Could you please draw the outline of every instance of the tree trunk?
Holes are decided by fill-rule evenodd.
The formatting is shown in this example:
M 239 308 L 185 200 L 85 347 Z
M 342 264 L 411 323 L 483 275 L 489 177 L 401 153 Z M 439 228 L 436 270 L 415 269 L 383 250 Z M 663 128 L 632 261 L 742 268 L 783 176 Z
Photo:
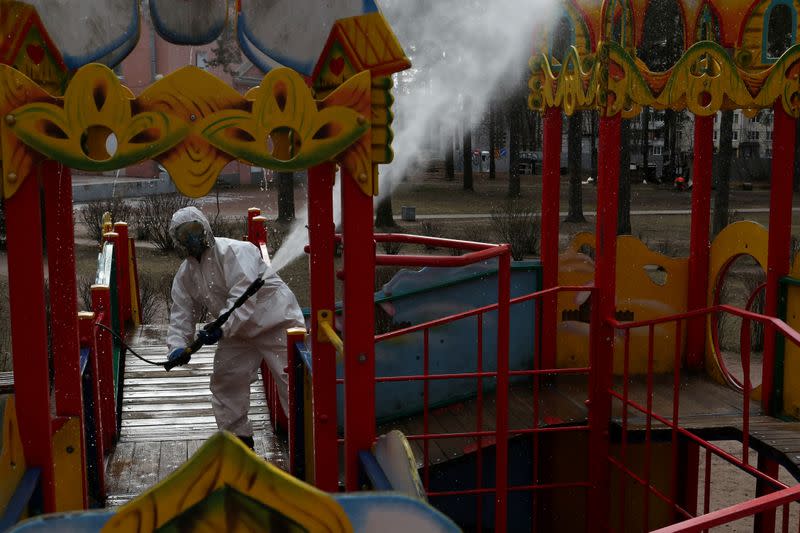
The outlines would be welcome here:
M 474 190 L 473 182 L 472 159 L 472 134 L 468 120 L 464 123 L 463 142 L 463 189 L 470 191 Z
M 568 118 L 568 157 L 569 179 L 569 211 L 565 221 L 568 222 L 578 223 L 586 221 L 582 211 L 582 184 L 581 180 L 582 168 L 582 144 L 584 111 L 576 111 L 572 116 Z
M 730 175 L 733 156 L 733 111 L 723 111 L 721 115 L 720 128 L 719 148 L 716 168 L 717 172 L 716 179 L 716 189 L 714 199 L 714 207 L 712 229 L 712 239 L 729 224 L 729 215 Z
M 619 186 L 618 218 L 618 235 L 631 235 L 631 230 L 630 212 L 631 208 L 631 187 L 630 164 L 631 124 L 629 119 L 622 119 L 620 144 L 621 148 Z
M 393 217 L 392 200 L 390 195 L 388 195 L 379 201 L 376 209 L 375 228 L 388 228 L 397 227 Z
M 489 177 L 488 175 L 489 180 L 495 180 L 496 176 L 495 153 L 497 149 L 497 126 L 495 106 L 490 103 L 489 112 Z
M 519 173 L 519 121 L 513 110 L 509 112 L 507 123 L 509 130 L 509 175 L 508 196 L 511 198 L 519 197 L 521 193 L 521 185 Z
M 445 178 L 448 180 L 455 180 L 454 161 L 454 137 L 452 133 L 448 133 L 447 138 L 447 143 L 445 155 Z
M 294 195 L 294 174 L 290 172 L 280 172 L 278 175 L 278 221 L 283 222 L 289 222 L 295 218 Z
M 672 119 L 675 111 L 669 110 L 664 111 L 664 127 L 663 131 L 664 147 L 662 151 L 662 178 L 670 183 L 675 179 L 674 170 L 672 166 L 672 156 L 669 151 L 671 131 L 673 127 L 673 121 Z
M 642 140 L 641 144 L 642 148 L 642 156 L 643 176 L 645 180 L 648 178 L 649 160 L 649 137 L 650 115 L 650 109 L 647 107 L 643 107 L 641 117 L 641 121 L 642 129 L 641 127 Z

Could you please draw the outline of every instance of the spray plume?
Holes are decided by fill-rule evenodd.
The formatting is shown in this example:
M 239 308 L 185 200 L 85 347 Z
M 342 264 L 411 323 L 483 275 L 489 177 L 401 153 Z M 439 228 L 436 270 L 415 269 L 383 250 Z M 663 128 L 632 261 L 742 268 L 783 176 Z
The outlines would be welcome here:
M 378 0 L 379 6 L 411 60 L 414 67 L 396 77 L 394 133 L 394 162 L 381 168 L 380 195 L 390 194 L 415 162 L 435 149 L 441 149 L 441 139 L 434 147 L 430 146 L 431 133 L 436 132 L 447 139 L 459 127 L 482 117 L 491 100 L 500 89 L 522 83 L 527 72 L 526 65 L 534 40 L 534 27 L 553 14 L 557 0 Z M 306 240 L 307 213 L 302 213 L 273 259 L 273 270 L 278 271 L 301 255 Z M 340 203 L 337 199 L 334 203 L 336 223 L 340 221 Z

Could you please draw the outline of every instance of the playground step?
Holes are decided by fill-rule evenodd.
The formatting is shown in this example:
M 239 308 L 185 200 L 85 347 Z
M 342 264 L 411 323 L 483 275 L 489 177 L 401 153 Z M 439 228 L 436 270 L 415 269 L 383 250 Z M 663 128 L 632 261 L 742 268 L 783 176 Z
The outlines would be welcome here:
M 12 371 L 8 371 L 6 372 L 0 372 L 0 394 L 12 394 L 14 391 L 14 377 Z
M 218 430 L 212 413 L 209 385 L 213 362 L 214 347 L 205 347 L 194 355 L 190 364 L 169 372 L 141 361 L 130 355 L 126 356 L 120 440 L 106 461 L 107 507 L 115 507 L 125 504 L 167 476 L 190 458 L 203 442 Z M 288 454 L 285 441 L 273 434 L 269 421 L 270 417 L 260 379 L 251 384 L 251 401 L 250 418 L 254 425 L 256 453 L 282 469 L 288 469 Z M 148 326 L 140 327 L 129 336 L 129 345 L 142 356 L 151 360 L 163 360 L 166 352 L 166 326 Z

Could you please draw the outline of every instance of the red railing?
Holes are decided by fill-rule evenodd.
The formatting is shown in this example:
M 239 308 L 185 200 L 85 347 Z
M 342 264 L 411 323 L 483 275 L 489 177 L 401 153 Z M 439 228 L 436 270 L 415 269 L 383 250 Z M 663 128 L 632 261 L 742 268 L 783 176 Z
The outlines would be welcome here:
M 500 520 L 500 514 L 505 514 L 506 493 L 527 491 L 534 494 L 542 491 L 573 488 L 589 488 L 589 481 L 550 483 L 539 483 L 538 436 L 546 433 L 569 432 L 588 432 L 589 425 L 563 426 L 549 427 L 540 423 L 540 378 L 566 375 L 589 374 L 590 367 L 566 368 L 541 368 L 539 358 L 535 357 L 534 368 L 527 370 L 510 370 L 491 372 L 482 370 L 485 364 L 483 353 L 483 318 L 487 313 L 498 311 L 500 304 L 494 304 L 376 336 L 374 342 L 379 343 L 401 336 L 422 332 L 424 341 L 423 375 L 388 376 L 376 377 L 376 383 L 399 381 L 424 381 L 423 432 L 406 436 L 411 441 L 422 441 L 423 484 L 430 498 L 492 494 L 496 494 L 496 520 Z M 476 427 L 474 431 L 439 433 L 430 431 L 431 410 L 429 406 L 428 384 L 432 381 L 449 379 L 478 379 Z M 477 323 L 478 338 L 476 372 L 441 374 L 431 374 L 429 362 L 430 355 L 429 338 L 431 329 L 474 317 Z M 461 439 L 465 438 L 476 439 L 475 489 L 436 491 L 430 489 L 430 442 L 437 439 Z M 493 444 L 507 446 L 508 439 L 523 435 L 534 435 L 532 484 L 501 486 L 504 481 L 500 475 L 495 480 L 494 487 L 484 487 L 483 472 L 483 456 L 484 444 Z M 507 386 L 511 377 L 532 377 L 532 424 L 530 428 L 509 428 L 506 420 L 509 410 Z M 483 416 L 485 400 L 482 379 L 497 379 L 496 412 L 495 430 L 485 430 Z M 593 288 L 575 286 L 553 288 L 514 298 L 509 301 L 509 306 L 536 300 L 540 309 L 544 298 L 563 292 L 594 292 Z M 478 531 L 482 526 L 482 498 L 477 498 L 476 521 Z M 508 463 L 501 463 L 498 456 L 496 472 L 507 471 Z
M 750 475 L 758 482 L 760 495 L 788 487 L 777 478 L 750 464 L 751 410 L 759 405 L 752 402 L 751 395 L 754 388 L 751 379 L 751 322 L 759 322 L 765 325 L 765 335 L 780 334 L 800 347 L 800 335 L 779 319 L 761 315 L 727 305 L 718 306 L 657 319 L 626 323 L 611 320 L 613 327 L 624 333 L 624 353 L 621 389 L 613 386 L 608 392 L 620 407 L 620 444 L 618 456 L 608 455 L 608 462 L 619 474 L 617 522 L 619 528 L 625 530 L 627 490 L 630 481 L 644 489 L 644 496 L 641 509 L 642 529 L 649 530 L 654 519 L 651 515 L 651 496 L 667 505 L 672 515 L 672 521 L 693 519 L 697 513 L 697 487 L 699 474 L 688 465 L 697 464 L 695 470 L 699 469 L 699 448 L 706 449 L 705 457 L 702 513 L 710 513 L 712 454 L 718 457 L 733 467 Z M 684 321 L 703 320 L 718 313 L 727 313 L 742 318 L 740 345 L 743 374 L 741 404 L 741 421 L 731 421 L 741 432 L 741 454 L 733 454 L 699 436 L 690 429 L 681 426 L 682 353 Z M 655 327 L 671 323 L 675 325 L 675 344 L 670 412 L 657 414 L 654 404 L 655 377 L 654 368 Z M 720 524 L 719 520 L 738 520 L 744 514 L 759 515 L 764 524 L 774 523 L 774 515 L 765 514 L 764 501 L 775 503 L 771 510 L 796 498 L 796 491 L 782 492 L 787 500 L 758 499 L 739 504 L 722 514 L 713 513 L 714 525 L 705 519 L 686 522 L 686 530 L 680 522 L 670 527 L 669 531 L 693 531 Z M 630 372 L 630 345 L 631 331 L 640 328 L 648 328 L 647 373 L 639 378 L 646 380 L 645 402 L 631 400 L 630 388 L 634 380 Z M 668 487 L 654 482 L 652 476 L 654 424 L 670 432 L 670 471 Z M 629 456 L 631 435 L 635 433 L 644 434 L 644 460 L 640 468 L 633 464 L 638 460 Z M 644 427 L 631 428 L 631 413 L 644 417 Z M 784 512 L 784 532 L 788 527 L 788 514 Z M 694 459 L 680 458 L 682 453 L 694 456 Z M 762 371 L 765 375 L 773 370 L 765 367 Z M 761 395 L 768 395 L 772 391 L 762 390 Z M 771 530 L 769 525 L 765 525 L 763 531 Z

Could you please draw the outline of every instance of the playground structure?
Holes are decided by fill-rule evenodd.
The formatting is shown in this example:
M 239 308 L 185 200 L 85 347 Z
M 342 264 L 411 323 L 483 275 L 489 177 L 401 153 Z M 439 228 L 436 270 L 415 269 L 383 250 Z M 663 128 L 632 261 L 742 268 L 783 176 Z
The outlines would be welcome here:
M 310 334 L 290 333 L 290 407 L 287 419 L 291 474 L 327 492 L 386 488 L 395 461 L 382 462 L 378 434 L 400 426 L 416 454 L 405 470 L 418 470 L 427 501 L 468 530 L 698 531 L 748 517 L 757 531 L 788 531 L 800 492 L 795 480 L 779 480 L 779 466 L 800 477 L 800 404 L 799 263 L 790 264 L 791 208 L 796 119 L 800 112 L 800 44 L 794 27 L 790 46 L 776 56 L 770 22 L 788 14 L 795 22 L 800 5 L 786 0 L 678 2 L 684 21 L 684 55 L 669 72 L 651 73 L 636 57 L 649 5 L 619 1 L 565 1 L 554 25 L 537 31 L 538 51 L 531 60 L 530 106 L 544 114 L 544 141 L 541 262 L 529 291 L 513 289 L 509 246 L 372 232 L 372 200 L 378 189 L 378 164 L 391 162 L 391 75 L 409 64 L 382 16 L 371 2 L 343 2 L 340 8 L 303 7 L 296 25 L 330 23 L 331 33 L 309 42 L 277 43 L 253 20 L 269 14 L 286 23 L 292 8 L 239 0 L 238 40 L 257 66 L 292 65 L 270 71 L 259 86 L 243 97 L 201 69 L 189 67 L 167 75 L 135 97 L 100 60 L 112 65 L 129 53 L 139 22 L 137 1 L 110 3 L 95 16 L 110 19 L 108 42 L 83 41 L 71 24 L 55 24 L 40 3 L 0 2 L 4 65 L 0 65 L 0 135 L 7 228 L 15 394 L 5 402 L 0 502 L 13 523 L 39 494 L 42 512 L 78 510 L 103 503 L 103 464 L 120 432 L 118 401 L 124 393 L 124 357 L 102 325 L 122 333 L 137 322 L 135 251 L 122 223 L 107 232 L 91 313 L 76 313 L 70 167 L 90 171 L 112 170 L 152 158 L 161 162 L 183 194 L 200 197 L 209 191 L 220 168 L 233 158 L 275 170 L 309 169 L 309 248 L 312 310 Z M 368 530 L 363 512 L 370 505 L 418 517 L 433 530 L 451 531 L 452 524 L 425 504 L 372 492 L 331 497 L 272 469 L 225 435 L 213 437 L 182 469 L 117 511 L 91 511 L 65 518 L 92 532 L 104 526 L 147 531 L 195 516 L 219 524 L 221 505 L 262 524 L 274 511 L 311 530 Z M 695 130 L 690 257 L 670 259 L 651 251 L 635 238 L 616 235 L 621 119 L 635 115 L 643 105 L 693 112 Z M 731 108 L 773 110 L 775 123 L 769 230 L 750 222 L 732 224 L 709 243 L 713 114 Z M 396 330 L 375 335 L 375 265 L 484 269 L 478 279 L 490 302 L 471 303 L 454 314 L 403 320 Z M 563 253 L 558 246 L 562 111 L 597 110 L 600 114 L 597 235 L 578 235 Z M 208 42 L 218 34 L 226 16 L 200 0 L 182 3 L 188 18 L 178 17 L 165 1 L 149 1 L 158 33 L 174 43 Z M 718 303 L 727 268 L 740 255 L 751 255 L 767 273 L 764 315 Z M 751 477 L 756 498 L 711 512 L 712 455 Z M 717 314 L 741 316 L 741 380 L 724 364 L 715 334 Z M 448 327 L 474 323 L 461 369 L 441 361 L 453 353 L 433 348 Z M 378 421 L 385 385 L 409 387 L 421 407 Z M 463 250 L 463 255 L 376 255 L 375 242 L 398 242 Z M 762 322 L 766 330 L 760 384 L 751 379 L 750 323 Z M 511 317 L 527 304 L 532 354 L 513 365 L 511 355 L 521 345 Z M 399 343 L 411 364 L 382 370 L 378 345 Z M 49 290 L 59 301 L 46 316 L 40 195 L 44 195 Z M 341 168 L 343 234 L 334 235 L 332 188 L 337 164 Z M 334 283 L 344 281 L 341 329 L 337 328 Z M 251 215 L 250 239 L 263 245 L 263 222 Z M 567 35 L 572 46 L 556 58 L 556 28 Z M 336 242 L 343 244 L 344 266 L 340 276 L 333 267 Z M 198 483 L 210 465 L 221 465 L 213 483 Z M 738 453 L 728 453 L 713 441 L 739 440 Z M 661 285 L 646 274 L 651 266 L 667 274 Z M 469 391 L 463 397 L 440 395 L 442 389 Z M 291 506 L 269 505 L 282 493 Z M 58 530 L 58 519 L 33 523 Z M 112 132 L 118 143 L 112 154 L 107 141 Z M 266 385 L 275 420 L 279 409 Z M 55 378 L 51 406 L 50 356 Z M 392 526 L 378 517 L 375 528 Z

